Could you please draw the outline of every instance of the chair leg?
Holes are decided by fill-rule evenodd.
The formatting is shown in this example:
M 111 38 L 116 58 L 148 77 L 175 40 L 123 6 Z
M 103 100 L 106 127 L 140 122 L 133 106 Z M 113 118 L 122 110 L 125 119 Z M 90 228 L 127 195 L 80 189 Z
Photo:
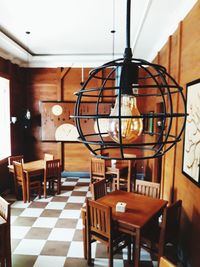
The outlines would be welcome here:
M 27 200 L 26 195 L 26 188 L 23 184 L 22 186 L 22 190 L 23 200 L 25 204 Z
M 91 242 L 89 241 L 90 239 L 87 235 L 87 261 L 88 265 L 91 265 L 92 264 L 91 253 Z
M 11 267 L 12 266 L 11 259 L 11 248 L 10 239 L 10 235 L 7 236 L 6 249 L 6 260 L 5 261 L 6 265 L 4 266 L 8 267 Z
M 57 194 L 60 194 L 61 192 L 61 179 L 58 179 L 57 184 Z
M 134 258 L 135 244 L 135 237 L 134 236 L 130 237 L 132 238 L 132 243 L 133 245 L 132 256 L 134 262 Z
M 39 192 L 39 199 L 41 199 L 41 186 L 39 184 L 38 194 Z
M 82 230 L 83 242 L 83 246 L 84 258 L 87 259 L 87 233 L 86 218 L 86 211 L 84 210 L 83 209 L 81 213 L 82 215 L 82 223 L 83 225 Z
M 108 256 L 109 260 L 109 264 L 108 267 L 113 267 L 113 249 L 111 239 L 109 242 L 109 248 L 108 246 L 109 250 L 108 254 L 110 255 L 108 255 L 109 257 Z
M 44 184 L 44 198 L 46 198 L 47 197 L 46 188 L 47 185 L 45 181 Z
M 113 177 L 112 186 L 112 191 L 115 191 L 116 188 L 115 183 L 115 179 Z
M 127 247 L 128 251 L 128 261 L 130 264 L 131 260 L 131 237 L 129 237 L 128 240 L 128 249 Z
M 87 259 L 87 238 L 86 231 L 86 227 L 87 226 L 83 227 L 82 231 L 83 239 L 83 246 L 84 254 L 84 258 Z

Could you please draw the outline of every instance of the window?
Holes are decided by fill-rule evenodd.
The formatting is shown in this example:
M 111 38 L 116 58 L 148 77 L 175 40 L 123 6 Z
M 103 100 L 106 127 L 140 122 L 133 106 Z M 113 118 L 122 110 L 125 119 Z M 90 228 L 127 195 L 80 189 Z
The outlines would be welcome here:
M 9 80 L 4 78 L 0 77 L 0 136 L 1 134 L 0 141 L 0 160 L 1 160 L 11 155 L 11 143 L 10 124 L 10 97 Z

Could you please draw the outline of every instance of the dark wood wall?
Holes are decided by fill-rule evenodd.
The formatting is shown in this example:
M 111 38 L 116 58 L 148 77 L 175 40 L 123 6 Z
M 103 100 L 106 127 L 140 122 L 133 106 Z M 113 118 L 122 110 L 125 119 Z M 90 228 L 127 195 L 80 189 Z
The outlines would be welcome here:
M 182 199 L 183 203 L 183 211 L 181 221 L 181 241 L 184 254 L 183 256 L 186 266 L 198 267 L 200 264 L 200 253 L 199 255 L 200 245 L 200 188 L 190 181 L 186 176 L 182 174 L 183 144 L 182 140 L 177 146 L 169 151 L 163 159 L 162 172 L 162 194 L 164 198 L 170 201 L 178 199 Z M 170 74 L 175 78 L 184 89 L 184 95 L 186 92 L 186 84 L 192 81 L 200 78 L 200 26 L 200 2 L 198 1 L 196 5 L 182 22 L 180 23 L 178 28 L 174 34 L 169 37 L 168 41 L 158 54 L 155 62 L 165 66 Z M 177 99 L 177 103 L 174 107 L 175 110 L 182 111 L 183 107 L 179 104 L 178 97 Z M 179 126 L 178 124 L 174 126 L 174 131 L 178 130 Z
M 26 108 L 25 85 L 25 80 L 26 76 L 23 69 L 19 68 L 18 66 L 11 63 L 7 60 L 0 58 L 0 76 L 10 79 L 10 101 L 11 105 L 10 106 L 11 116 L 21 116 L 21 112 Z M 26 133 L 22 127 L 17 122 L 15 125 L 11 125 L 11 130 L 12 154 L 19 154 L 24 153 L 24 148 Z M 10 186 L 10 179 L 8 174 L 7 163 L 7 159 L 0 161 L 0 192 L 7 190 Z
M 43 69 L 37 68 L 27 70 L 27 85 L 28 105 L 33 114 L 32 123 L 29 137 L 30 141 L 27 150 L 27 157 L 30 150 L 32 158 L 43 158 L 44 153 L 53 153 L 55 157 L 62 159 L 64 170 L 72 172 L 78 171 L 87 172 L 89 171 L 89 166 L 88 157 L 90 157 L 89 151 L 82 145 L 78 143 L 63 142 L 41 142 L 41 110 L 40 106 L 42 101 L 76 101 L 76 97 L 74 93 L 81 88 L 80 84 L 81 80 L 81 68 L 69 68 Z M 84 69 L 85 80 L 88 76 L 90 69 Z

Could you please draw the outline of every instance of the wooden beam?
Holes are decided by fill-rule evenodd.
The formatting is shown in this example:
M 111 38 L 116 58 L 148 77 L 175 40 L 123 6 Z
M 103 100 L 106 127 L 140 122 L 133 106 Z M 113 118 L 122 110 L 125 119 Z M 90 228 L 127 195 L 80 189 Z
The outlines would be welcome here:
M 62 81 L 67 74 L 68 74 L 72 67 L 72 66 L 68 68 L 61 69 L 61 77 L 60 77 Z

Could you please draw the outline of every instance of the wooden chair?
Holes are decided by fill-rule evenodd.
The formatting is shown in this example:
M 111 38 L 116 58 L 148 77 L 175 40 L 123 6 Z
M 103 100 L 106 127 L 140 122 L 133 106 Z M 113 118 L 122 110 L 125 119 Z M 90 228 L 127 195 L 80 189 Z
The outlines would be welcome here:
M 24 156 L 22 155 L 15 155 L 17 156 L 12 156 L 8 157 L 8 165 L 13 165 L 13 161 L 20 162 L 20 163 L 24 163 Z M 14 190 L 16 198 L 17 198 L 18 194 L 18 187 L 16 183 L 16 181 L 13 176 L 14 175 L 10 173 L 10 180 L 14 182 L 11 182 L 12 186 L 11 185 L 12 189 L 11 189 L 12 191 L 14 186 Z
M 135 186 L 135 192 L 143 195 L 149 196 L 155 198 L 159 198 L 160 196 L 160 185 L 161 184 L 152 182 L 141 180 L 136 179 Z
M 105 173 L 106 169 L 105 164 L 105 160 L 97 158 L 91 158 L 90 165 L 90 180 L 91 184 L 94 182 L 107 178 L 106 177 Z
M 45 162 L 44 179 L 44 196 L 46 199 L 47 195 L 47 183 L 49 183 L 49 189 L 53 190 L 54 192 L 54 184 L 57 184 L 57 194 L 60 194 L 61 188 L 61 166 L 60 159 L 55 159 L 53 160 L 49 160 Z
M 11 267 L 11 246 L 10 227 L 10 203 L 9 203 L 1 197 L 0 198 L 0 263 L 1 267 Z
M 171 205 L 166 207 L 164 211 L 162 221 L 160 225 L 158 224 L 152 223 L 154 224 L 148 226 L 144 229 L 142 233 L 141 244 L 143 248 L 144 248 L 151 253 L 157 255 L 159 260 L 161 256 L 163 256 L 165 252 L 165 245 L 168 243 L 172 244 L 177 249 L 178 242 L 179 236 L 179 231 L 180 221 L 182 202 L 183 201 L 179 200 L 177 201 Z
M 90 165 L 90 184 L 92 184 L 94 182 L 101 180 L 106 179 L 106 183 L 110 188 L 111 190 L 112 180 L 112 175 L 106 174 L 106 167 L 105 160 L 103 159 L 95 158 L 91 158 Z
M 20 163 L 24 163 L 24 156 L 22 155 L 18 155 L 16 156 L 12 156 L 8 157 L 8 165 L 13 165 L 13 161 L 20 162 Z
M 96 200 L 101 197 L 106 195 L 107 194 L 107 190 L 106 179 L 101 179 L 103 180 L 100 180 L 91 184 L 92 199 L 95 200 Z
M 160 258 L 159 267 L 175 267 L 177 266 L 172 263 L 167 259 L 164 257 L 162 257 Z
M 44 159 L 45 161 L 52 160 L 54 159 L 54 155 L 52 154 L 45 153 L 44 155 Z
M 126 160 L 128 169 L 121 173 L 120 173 L 119 169 L 116 177 L 113 178 L 113 187 L 112 185 L 113 190 L 120 189 L 118 190 L 124 189 L 128 191 L 128 192 L 132 191 L 133 186 L 134 188 L 134 184 L 135 162 L 132 160 Z M 128 184 L 128 181 L 130 181 L 130 184 Z
M 30 178 L 28 177 L 26 177 L 23 169 L 23 165 L 22 163 L 13 161 L 14 171 L 15 182 L 17 186 L 17 197 L 18 195 L 18 187 L 21 187 L 22 189 L 23 201 L 26 202 L 26 201 L 30 202 L 30 197 L 28 200 L 27 197 L 27 191 L 36 190 L 38 191 L 39 198 L 41 198 L 41 180 L 36 177 L 36 179 L 31 179 L 30 181 L 26 181 Z M 28 194 L 29 197 L 31 195 L 29 194 Z
M 101 179 L 103 180 L 100 180 L 91 184 L 92 199 L 95 200 L 96 200 L 101 197 L 102 197 L 107 194 L 107 190 L 106 179 Z M 83 242 L 84 256 L 85 260 L 87 257 L 87 236 L 86 219 L 86 208 L 84 205 L 81 209 L 82 221 L 83 228 L 82 229 Z
M 108 254 L 109 262 L 108 266 L 113 267 L 113 255 L 123 248 L 128 246 L 128 259 L 130 262 L 131 254 L 131 239 L 129 235 L 123 234 L 118 231 L 112 219 L 112 211 L 111 207 L 103 205 L 95 201 L 87 199 L 86 209 L 87 211 L 87 217 L 86 222 L 87 220 L 87 259 L 89 266 L 91 263 L 91 243 L 97 241 L 98 241 L 106 245 Z

